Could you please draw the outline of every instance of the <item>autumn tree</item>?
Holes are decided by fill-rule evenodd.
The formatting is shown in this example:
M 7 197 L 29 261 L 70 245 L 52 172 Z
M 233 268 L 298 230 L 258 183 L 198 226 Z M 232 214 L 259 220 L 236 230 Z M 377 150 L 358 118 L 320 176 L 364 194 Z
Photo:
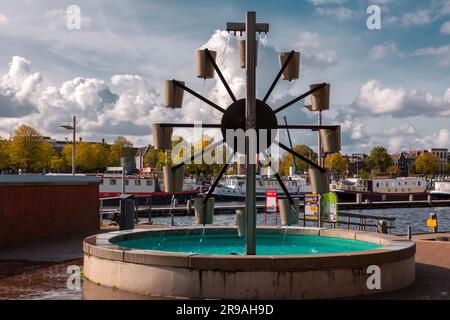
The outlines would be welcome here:
M 153 148 L 148 149 L 144 157 L 144 165 L 152 168 L 156 168 L 158 163 L 159 153 L 156 149 L 152 147 Z
M 390 166 L 393 165 L 393 161 L 391 157 L 385 148 L 380 146 L 375 146 L 371 151 L 369 155 L 366 159 L 365 161 L 366 165 L 370 171 L 382 173 L 385 173 Z
M 104 171 L 108 164 L 110 160 L 110 154 L 109 147 L 105 144 L 101 144 L 85 142 L 77 142 L 75 152 L 76 167 L 82 170 L 87 172 L 100 171 Z M 72 158 L 72 143 L 64 147 L 62 151 L 62 157 L 66 166 L 71 166 Z
M 294 166 L 293 158 L 291 154 L 285 153 L 280 157 L 279 167 L 279 171 L 281 175 L 289 175 L 289 168 Z M 317 154 L 307 145 L 302 144 L 300 145 L 293 146 L 293 150 L 307 158 L 317 163 Z M 295 160 L 297 165 L 298 173 L 304 172 L 309 169 L 309 165 L 303 161 L 302 161 L 297 158 Z
M 344 172 L 347 168 L 348 162 L 348 158 L 342 155 L 338 152 L 330 154 L 328 154 L 325 158 L 324 165 L 326 169 L 333 171 L 340 172 Z
M 423 174 L 431 175 L 436 174 L 439 172 L 439 161 L 436 155 L 433 154 L 428 152 L 424 152 L 419 155 L 415 161 L 415 169 L 416 173 Z
M 50 161 L 50 167 L 53 171 L 60 172 L 65 169 L 66 165 L 64 159 L 60 156 L 53 156 Z
M 25 125 L 22 125 L 16 129 L 11 140 L 9 151 L 10 154 L 11 164 L 17 168 L 25 168 L 28 172 L 49 166 L 50 161 L 54 154 L 54 149 L 44 140 L 39 132 L 33 128 Z

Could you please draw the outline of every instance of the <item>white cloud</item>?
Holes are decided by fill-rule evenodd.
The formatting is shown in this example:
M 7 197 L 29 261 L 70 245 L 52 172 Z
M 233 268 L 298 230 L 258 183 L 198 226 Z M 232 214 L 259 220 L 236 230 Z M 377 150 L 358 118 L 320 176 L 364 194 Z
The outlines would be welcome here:
M 298 35 L 297 40 L 292 47 L 295 50 L 299 51 L 301 54 L 302 65 L 315 68 L 324 69 L 337 64 L 337 55 L 336 51 L 325 46 L 326 41 L 316 32 L 303 32 Z
M 321 5 L 334 4 L 342 4 L 346 2 L 348 0 L 308 0 L 313 3 L 313 5 L 317 6 Z
M 379 45 L 374 46 L 369 52 L 369 58 L 372 60 L 376 61 L 381 60 L 393 54 L 400 56 L 404 56 L 404 54 L 398 49 L 397 45 L 393 42 L 386 42 Z
M 68 14 L 66 9 L 53 9 L 51 10 L 47 10 L 45 13 L 45 17 L 47 20 L 48 28 L 51 30 L 66 28 L 67 28 Z M 85 14 L 83 10 L 80 17 L 81 21 L 80 28 L 84 29 L 89 27 L 91 22 L 91 18 L 86 15 Z
M 450 88 L 447 89 L 443 96 L 436 96 L 429 93 L 424 93 L 414 89 L 408 90 L 401 87 L 397 88 L 392 88 L 384 87 L 381 82 L 374 80 L 370 80 L 361 86 L 359 95 L 353 103 L 351 109 L 354 114 L 359 116 L 370 115 L 388 115 L 405 118 L 411 116 L 438 117 L 450 117 Z
M 413 144 L 421 149 L 438 148 L 448 148 L 450 145 L 450 133 L 448 129 L 440 129 L 438 132 L 428 135 L 414 139 Z
M 0 26 L 5 26 L 9 25 L 10 20 L 9 17 L 2 13 L 0 13 Z
M 414 12 L 410 12 L 403 15 L 401 19 L 402 24 L 406 26 L 418 26 L 430 24 L 433 20 L 432 14 L 431 14 L 430 10 L 423 9 L 425 10 L 421 10 Z
M 441 25 L 440 32 L 444 34 L 450 35 L 450 20 L 448 21 L 447 21 Z
M 320 7 L 316 8 L 316 12 L 320 15 L 325 16 L 336 18 L 339 21 L 345 21 L 350 19 L 354 17 L 354 12 L 351 10 L 345 7 L 339 6 L 341 7 L 331 8 L 326 8 Z

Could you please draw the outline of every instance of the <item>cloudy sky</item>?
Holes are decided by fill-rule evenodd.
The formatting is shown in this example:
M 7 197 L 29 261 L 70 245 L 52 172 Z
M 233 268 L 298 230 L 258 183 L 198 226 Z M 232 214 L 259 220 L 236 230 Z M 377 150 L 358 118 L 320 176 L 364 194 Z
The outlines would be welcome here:
M 46 135 L 62 139 L 69 135 L 58 126 L 78 116 L 80 135 L 86 140 L 113 140 L 118 135 L 125 135 L 137 145 L 152 144 L 152 123 L 164 121 L 189 122 L 197 120 L 212 123 L 220 121 L 220 113 L 186 94 L 184 107 L 180 110 L 169 110 L 162 107 L 163 80 L 177 78 L 225 108 L 229 105 L 230 100 L 218 79 L 204 81 L 195 77 L 194 53 L 196 49 L 207 47 L 217 51 L 217 61 L 237 97 L 243 97 L 245 73 L 240 68 L 235 36 L 223 32 L 226 21 L 242 21 L 246 10 L 256 10 L 258 21 L 270 23 L 270 33 L 261 35 L 258 60 L 258 96 L 262 97 L 279 69 L 278 55 L 280 51 L 295 49 L 301 52 L 301 76 L 298 81 L 280 83 L 269 101 L 271 106 L 276 107 L 306 91 L 310 83 L 331 82 L 331 109 L 324 114 L 324 122 L 341 124 L 343 129 L 343 152 L 366 152 L 376 145 L 385 145 L 391 152 L 434 147 L 450 147 L 450 0 L 415 1 L 409 0 L 324 0 L 232 1 L 80 0 L 1 0 L 0 8 L 0 137 L 7 138 L 20 123 L 34 126 Z M 279 123 L 285 115 L 290 123 L 315 123 L 317 118 L 299 103 L 279 114 Z M 381 30 L 368 30 L 366 9 L 372 3 L 381 7 Z M 75 5 L 81 9 L 81 30 L 67 28 L 67 7 Z M 297 132 L 292 134 L 296 143 L 314 144 L 316 138 L 311 132 Z

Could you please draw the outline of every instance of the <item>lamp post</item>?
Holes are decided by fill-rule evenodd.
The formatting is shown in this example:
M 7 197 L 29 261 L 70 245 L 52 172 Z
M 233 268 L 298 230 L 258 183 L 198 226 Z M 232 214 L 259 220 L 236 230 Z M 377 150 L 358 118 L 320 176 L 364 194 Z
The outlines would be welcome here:
M 71 125 L 61 125 L 61 127 L 66 129 L 67 130 L 72 131 L 73 135 L 72 140 L 72 176 L 75 176 L 76 164 L 76 159 L 75 161 L 76 155 L 76 116 L 73 116 L 73 124 Z

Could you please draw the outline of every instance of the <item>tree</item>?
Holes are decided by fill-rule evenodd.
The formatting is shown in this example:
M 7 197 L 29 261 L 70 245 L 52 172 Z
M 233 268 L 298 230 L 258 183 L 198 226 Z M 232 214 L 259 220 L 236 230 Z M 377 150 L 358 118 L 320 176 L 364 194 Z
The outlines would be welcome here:
M 115 140 L 112 146 L 111 147 L 110 160 L 110 164 L 118 166 L 121 165 L 121 159 L 124 158 L 126 163 L 127 162 L 133 160 L 134 156 L 133 144 L 125 138 L 122 136 L 118 136 Z
M 371 151 L 369 155 L 366 159 L 365 161 L 368 168 L 371 171 L 383 173 L 386 172 L 389 166 L 393 165 L 393 161 L 392 159 L 385 148 L 380 146 L 375 146 Z
M 428 152 L 424 152 L 419 155 L 415 161 L 415 169 L 417 173 L 430 175 L 437 174 L 439 171 L 439 161 L 436 155 L 433 154 Z
M 75 158 L 76 162 L 76 167 L 84 171 L 90 172 L 97 171 L 104 171 L 110 161 L 110 152 L 109 148 L 106 144 L 102 144 L 83 142 L 76 142 L 76 154 Z M 72 144 L 65 146 L 62 151 L 62 157 L 66 166 L 71 166 L 72 158 Z
M 144 157 L 144 165 L 152 168 L 156 168 L 158 163 L 159 153 L 155 148 L 150 148 L 147 152 Z
M 50 161 L 50 168 L 54 171 L 61 172 L 66 166 L 65 162 L 61 156 L 53 156 Z
M 11 164 L 18 168 L 25 168 L 28 172 L 45 167 L 49 164 L 54 152 L 53 148 L 45 141 L 43 139 L 39 132 L 33 128 L 25 125 L 22 125 L 16 129 L 11 140 L 10 149 Z
M 292 155 L 288 153 L 284 153 L 281 157 L 279 165 L 279 171 L 281 175 L 289 175 L 289 167 L 293 167 L 293 163 Z M 292 148 L 298 153 L 315 162 L 317 161 L 317 155 L 308 145 L 300 144 L 302 145 L 297 145 Z M 309 169 L 309 165 L 303 161 L 302 161 L 297 158 L 295 159 L 299 173 L 307 171 Z
M 348 158 L 342 155 L 338 152 L 336 153 L 329 154 L 325 157 L 324 166 L 329 170 L 340 172 L 346 171 L 348 163 Z
M 103 171 L 105 171 L 107 166 L 108 166 L 111 156 L 110 155 L 110 148 L 107 144 L 103 143 L 94 143 L 96 144 L 91 144 L 90 148 L 90 152 L 94 155 L 94 160 L 92 164 L 92 170 Z
M 0 139 L 0 170 L 3 169 L 9 168 L 11 164 L 10 153 L 9 149 L 10 145 L 9 141 Z
M 450 162 L 447 162 L 444 168 L 446 174 L 450 174 Z
M 387 168 L 387 173 L 391 174 L 392 175 L 400 175 L 400 168 L 394 165 L 392 165 Z

